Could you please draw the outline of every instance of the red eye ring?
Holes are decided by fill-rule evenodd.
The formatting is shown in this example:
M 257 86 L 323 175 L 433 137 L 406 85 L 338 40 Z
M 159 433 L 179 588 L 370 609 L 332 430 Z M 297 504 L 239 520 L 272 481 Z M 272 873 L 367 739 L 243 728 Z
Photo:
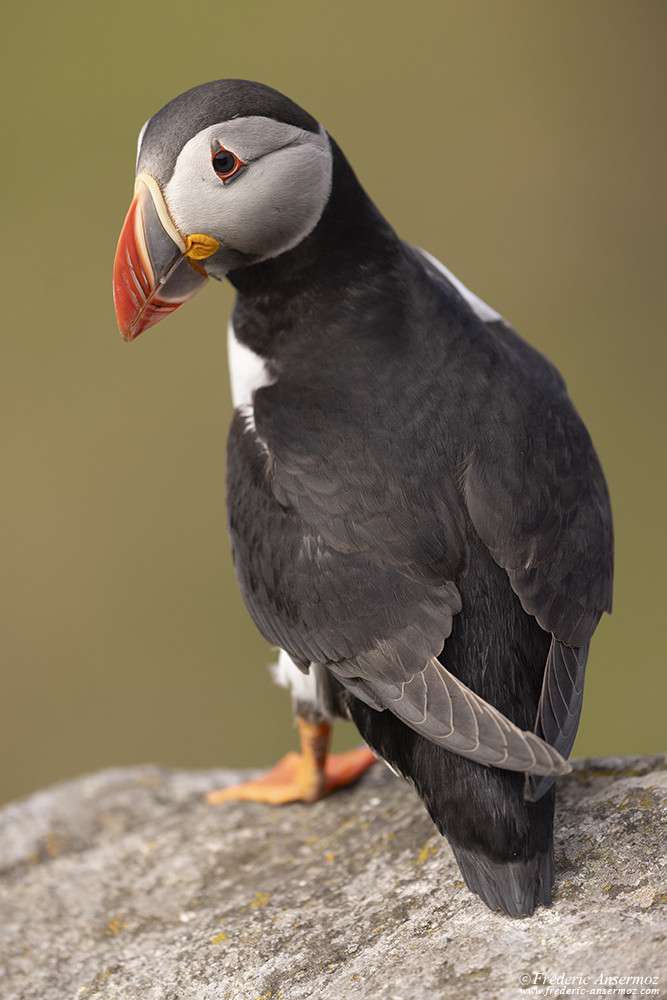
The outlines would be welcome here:
M 219 178 L 224 182 L 228 181 L 240 172 L 246 165 L 243 161 L 232 152 L 223 147 L 218 140 L 217 147 L 212 149 L 212 162 L 213 168 Z

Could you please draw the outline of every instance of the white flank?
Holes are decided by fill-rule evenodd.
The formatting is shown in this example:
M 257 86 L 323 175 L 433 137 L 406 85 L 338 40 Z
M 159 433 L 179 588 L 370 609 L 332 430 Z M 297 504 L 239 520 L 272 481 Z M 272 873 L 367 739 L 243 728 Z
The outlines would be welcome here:
M 278 685 L 288 689 L 292 696 L 293 701 L 304 703 L 319 707 L 317 672 L 312 666 L 307 674 L 298 668 L 291 658 L 285 651 L 281 650 L 278 661 L 271 669 L 274 680 Z
M 485 322 L 490 322 L 504 319 L 501 315 L 471 291 L 447 268 L 438 260 L 426 251 L 417 247 L 419 253 L 431 263 L 436 269 L 440 271 L 457 290 L 462 297 L 466 300 L 475 313 Z

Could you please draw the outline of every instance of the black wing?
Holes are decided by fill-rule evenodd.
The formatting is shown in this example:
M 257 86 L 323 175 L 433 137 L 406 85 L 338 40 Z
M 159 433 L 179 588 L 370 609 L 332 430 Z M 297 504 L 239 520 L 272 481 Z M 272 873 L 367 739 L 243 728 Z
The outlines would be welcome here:
M 271 456 L 252 427 L 237 412 L 230 431 L 228 458 L 228 501 L 236 574 L 248 610 L 265 637 L 285 650 L 306 670 L 311 662 L 324 663 L 349 691 L 378 710 L 388 709 L 429 740 L 483 763 L 539 775 L 562 773 L 568 769 L 561 756 L 534 734 L 523 732 L 446 670 L 436 658 L 452 628 L 452 617 L 461 607 L 457 588 L 446 575 L 420 576 L 401 571 L 382 555 L 379 503 L 370 503 L 365 519 L 361 514 L 353 529 L 340 521 L 340 476 L 327 487 L 328 477 L 322 474 L 317 494 L 318 518 L 329 508 L 328 534 L 343 532 L 339 548 L 311 525 L 303 512 L 312 513 L 306 499 L 315 492 L 317 463 L 309 449 L 293 458 L 295 468 L 310 470 L 309 488 L 281 503 Z M 386 497 L 383 524 L 387 539 L 400 535 Z M 463 555 L 449 551 L 449 557 L 461 561 Z M 375 544 L 363 544 L 372 537 Z
M 514 361 L 499 398 L 480 411 L 480 424 L 466 464 L 464 490 L 471 521 L 496 562 L 507 571 L 511 585 L 524 607 L 552 637 L 535 731 L 567 757 L 575 738 L 583 697 L 583 682 L 589 642 L 603 612 L 611 610 L 613 561 L 612 520 L 606 484 L 588 433 L 567 396 L 561 378 L 542 357 L 518 339 L 510 327 L 491 323 L 506 344 Z M 549 785 L 545 781 L 531 785 L 530 797 L 539 797 Z

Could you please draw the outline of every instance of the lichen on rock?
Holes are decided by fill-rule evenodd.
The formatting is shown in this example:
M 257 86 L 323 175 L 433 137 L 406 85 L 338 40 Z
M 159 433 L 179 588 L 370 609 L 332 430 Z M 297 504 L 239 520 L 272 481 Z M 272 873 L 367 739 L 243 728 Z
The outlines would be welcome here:
M 577 761 L 573 773 L 559 782 L 555 843 L 556 879 L 554 905 L 520 921 L 490 911 L 465 887 L 446 841 L 439 837 L 409 785 L 377 766 L 356 785 L 314 805 L 269 806 L 240 802 L 212 808 L 203 802 L 204 791 L 241 778 L 230 772 L 174 772 L 151 766 L 106 771 L 55 786 L 0 810 L 0 959 L 3 1000 L 277 1000 L 343 1000 L 369 997 L 393 1000 L 481 997 L 516 998 L 539 977 L 658 976 L 667 989 L 667 875 L 665 852 L 667 805 L 667 756 Z

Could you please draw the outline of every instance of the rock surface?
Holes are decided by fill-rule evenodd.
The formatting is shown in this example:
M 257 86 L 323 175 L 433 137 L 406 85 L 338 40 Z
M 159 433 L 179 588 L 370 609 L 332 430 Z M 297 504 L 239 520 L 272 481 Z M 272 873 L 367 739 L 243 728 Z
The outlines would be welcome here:
M 174 772 L 151 766 L 106 771 L 56 786 L 0 810 L 0 997 L 4 1000 L 281 1000 L 381 998 L 387 1000 L 529 996 L 552 978 L 551 995 L 589 996 L 592 990 L 613 990 L 601 995 L 667 995 L 667 871 L 665 849 L 667 806 L 667 757 L 579 760 L 572 774 L 560 782 L 556 823 L 556 890 L 554 906 L 519 921 L 490 911 L 464 887 L 447 843 L 438 836 L 410 787 L 378 765 L 356 786 L 313 806 L 269 807 L 245 802 L 210 808 L 202 801 L 205 790 L 240 779 L 230 772 Z M 631 977 L 608 982 L 603 977 Z

